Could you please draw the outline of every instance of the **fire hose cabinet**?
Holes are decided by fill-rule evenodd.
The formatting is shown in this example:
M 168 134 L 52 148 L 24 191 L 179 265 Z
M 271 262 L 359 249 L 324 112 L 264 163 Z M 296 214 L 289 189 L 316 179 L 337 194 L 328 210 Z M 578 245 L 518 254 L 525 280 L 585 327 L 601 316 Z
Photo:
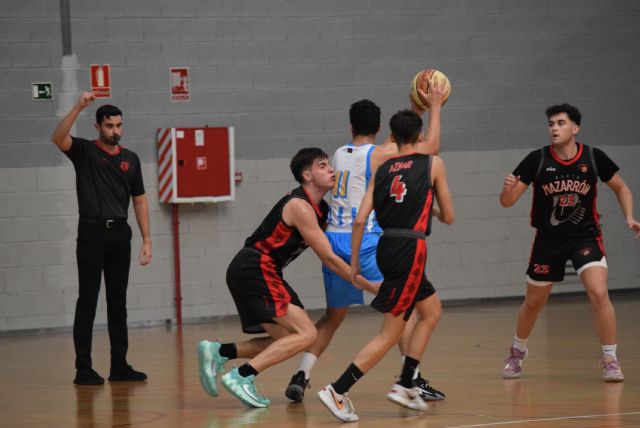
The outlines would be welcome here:
M 234 127 L 206 127 L 204 128 L 159 128 L 157 134 L 158 158 L 158 179 L 159 199 L 160 203 L 190 203 L 230 201 L 235 199 L 234 136 Z

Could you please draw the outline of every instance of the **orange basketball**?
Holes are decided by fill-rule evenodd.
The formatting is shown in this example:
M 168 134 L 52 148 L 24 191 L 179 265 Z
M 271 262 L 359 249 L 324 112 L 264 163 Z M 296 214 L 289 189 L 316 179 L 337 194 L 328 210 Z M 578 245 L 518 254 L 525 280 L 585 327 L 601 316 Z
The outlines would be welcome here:
M 416 104 L 420 107 L 428 110 L 430 108 L 421 97 L 417 90 L 418 88 L 428 94 L 430 85 L 434 78 L 436 78 L 441 81 L 445 80 L 445 91 L 446 95 L 443 104 L 444 105 L 448 99 L 451 93 L 451 85 L 449 80 L 445 74 L 440 71 L 433 69 L 425 69 L 416 74 L 411 83 L 411 87 L 410 94 Z

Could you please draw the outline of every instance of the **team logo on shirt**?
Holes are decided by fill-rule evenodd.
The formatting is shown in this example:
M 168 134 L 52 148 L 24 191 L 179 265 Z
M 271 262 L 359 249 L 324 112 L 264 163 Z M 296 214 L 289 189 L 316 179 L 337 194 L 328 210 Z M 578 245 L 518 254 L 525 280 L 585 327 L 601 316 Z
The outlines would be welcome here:
M 582 163 L 578 165 L 579 170 L 583 173 L 586 173 L 589 169 L 589 164 L 587 163 Z
M 574 224 L 579 224 L 585 216 L 586 210 L 581 204 L 580 195 L 576 193 L 569 193 L 567 194 L 557 195 L 553 197 L 553 210 L 551 214 L 550 223 L 552 226 L 556 226 L 565 222 L 568 221 Z
M 129 162 L 125 161 L 121 161 L 120 163 L 120 167 L 124 173 L 125 172 L 128 171 L 129 167 Z

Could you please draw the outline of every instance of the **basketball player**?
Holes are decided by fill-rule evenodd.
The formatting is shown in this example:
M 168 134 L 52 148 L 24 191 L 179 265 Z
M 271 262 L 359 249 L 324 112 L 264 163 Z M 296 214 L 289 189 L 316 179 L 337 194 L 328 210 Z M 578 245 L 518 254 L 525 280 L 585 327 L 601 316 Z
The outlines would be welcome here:
M 328 155 L 318 148 L 307 148 L 299 151 L 291 161 L 291 170 L 295 178 L 301 185 L 279 200 L 254 233 L 246 240 L 245 245 L 235 257 L 227 270 L 227 283 L 241 319 L 243 332 L 251 334 L 267 332 L 268 336 L 237 343 L 227 343 L 200 341 L 198 348 L 200 380 L 205 391 L 215 397 L 218 393 L 216 381 L 225 362 L 238 358 L 250 358 L 247 363 L 230 371 L 221 377 L 221 382 L 228 391 L 249 407 L 267 407 L 271 401 L 256 392 L 254 381 L 256 374 L 302 351 L 315 342 L 317 335 L 316 329 L 295 292 L 283 278 L 282 270 L 310 245 L 325 265 L 345 278 L 350 278 L 350 267 L 343 260 L 332 252 L 330 244 L 323 231 L 328 215 L 328 206 L 322 197 L 333 187 L 335 176 L 328 160 Z M 374 287 L 360 275 L 353 283 L 360 287 Z
M 421 316 L 412 330 L 400 378 L 387 395 L 389 400 L 414 410 L 425 410 L 427 406 L 414 382 L 414 374 L 428 341 L 430 328 L 427 321 L 431 312 L 440 312 L 440 303 L 435 296 L 435 290 L 425 276 L 426 250 L 425 236 L 430 232 L 433 199 L 435 195 L 439 205 L 438 218 L 448 225 L 455 219 L 443 162 L 439 157 L 417 153 L 422 120 L 415 112 L 405 110 L 397 113 L 390 119 L 391 139 L 398 147 L 398 156 L 385 161 L 376 172 L 373 185 L 368 188 L 353 224 L 351 272 L 354 279 L 360 272 L 360 249 L 369 215 L 374 208 L 383 233 L 377 248 L 377 259 L 384 278 L 377 295 L 370 305 L 385 315 L 380 332 L 361 350 L 348 368 L 335 382 L 324 387 L 318 394 L 319 398 L 335 417 L 344 422 L 358 421 L 358 417 L 347 393 L 360 378 L 381 360 L 391 347 L 399 342 L 414 307 Z
M 336 183 L 330 195 L 330 206 L 328 226 L 326 233 L 334 252 L 347 262 L 351 262 L 351 232 L 352 224 L 371 178 L 381 163 L 397 154 L 397 146 L 387 139 L 384 144 L 376 146 L 375 140 L 380 128 L 380 108 L 372 101 L 364 99 L 352 104 L 349 111 L 352 137 L 352 142 L 337 149 L 333 157 L 333 168 L 336 175 Z M 311 371 L 317 360 L 328 346 L 334 334 L 345 318 L 351 305 L 364 305 L 363 290 L 357 288 L 323 265 L 323 272 L 327 309 L 316 325 L 318 332 L 318 339 L 303 355 L 298 371 L 293 375 L 285 393 L 286 397 L 296 402 L 303 401 L 305 389 L 310 387 L 309 379 Z M 417 145 L 420 152 L 427 154 L 438 154 L 440 139 L 440 110 L 445 97 L 445 81 L 440 81 L 436 78 L 428 94 L 420 90 L 421 95 L 430 107 L 429 125 L 425 139 Z M 383 279 L 376 262 L 376 250 L 381 230 L 372 212 L 366 223 L 360 255 L 363 276 L 378 285 Z M 416 382 L 425 400 L 444 400 L 444 394 L 433 387 L 416 371 Z M 430 336 L 438 321 L 441 311 L 429 313 Z M 408 334 L 399 343 L 400 351 L 404 357 L 407 347 Z M 411 98 L 413 110 L 420 114 L 425 112 Z M 409 322 L 412 326 L 417 319 L 415 315 Z
M 632 194 L 619 174 L 617 165 L 601 150 L 577 142 L 576 137 L 580 130 L 581 114 L 577 108 L 568 104 L 547 107 L 548 128 L 551 144 L 541 149 L 533 151 L 505 179 L 499 202 L 506 208 L 515 204 L 532 182 L 534 193 L 530 224 L 537 229 L 526 277 L 527 287 L 526 297 L 519 311 L 514 341 L 503 366 L 503 377 L 507 379 L 519 378 L 522 373 L 522 362 L 528 356 L 527 341 L 539 314 L 546 303 L 554 283 L 564 279 L 566 261 L 571 260 L 589 298 L 596 328 L 602 348 L 601 365 L 604 381 L 622 381 L 624 377 L 616 353 L 617 344 L 615 312 L 608 296 L 607 279 L 607 265 L 596 205 L 596 187 L 598 178 L 609 186 L 616 195 L 628 227 L 640 238 L 640 224 L 634 219 Z

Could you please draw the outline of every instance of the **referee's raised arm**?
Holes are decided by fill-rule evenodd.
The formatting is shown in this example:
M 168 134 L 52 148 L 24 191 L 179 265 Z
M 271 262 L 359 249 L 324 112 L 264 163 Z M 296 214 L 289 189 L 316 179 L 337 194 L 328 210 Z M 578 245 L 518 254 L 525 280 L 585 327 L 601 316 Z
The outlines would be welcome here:
M 79 99 L 67 116 L 61 121 L 52 134 L 52 141 L 61 151 L 67 151 L 70 149 L 72 142 L 70 134 L 70 131 L 80 113 L 94 101 L 96 96 L 91 92 L 83 92 Z

